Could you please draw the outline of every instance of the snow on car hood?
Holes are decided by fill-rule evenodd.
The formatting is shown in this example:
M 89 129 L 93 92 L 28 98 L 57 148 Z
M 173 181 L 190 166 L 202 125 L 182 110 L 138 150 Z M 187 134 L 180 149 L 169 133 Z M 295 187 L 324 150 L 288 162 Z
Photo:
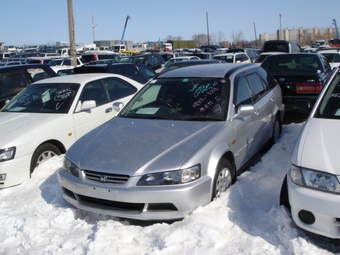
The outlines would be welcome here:
M 114 118 L 114 119 L 92 131 L 78 140 L 67 152 L 66 157 L 82 169 L 103 172 L 107 172 L 130 175 L 139 175 L 148 172 L 157 172 L 167 170 L 174 170 L 179 169 L 184 162 L 205 142 L 222 126 L 224 122 L 206 122 L 184 121 L 158 120 L 128 119 L 122 118 Z
M 33 141 L 33 138 L 31 132 L 36 132 L 36 134 L 39 134 L 39 130 L 43 133 L 43 128 L 47 123 L 51 124 L 53 120 L 54 121 L 58 121 L 58 119 L 62 117 L 62 115 L 52 114 L 18 113 L 6 112 L 0 112 L 0 148 L 8 144 L 13 145 L 17 145 L 15 141 L 18 140 L 21 142 L 24 140 L 29 141 L 27 140 Z
M 340 162 L 339 158 L 340 144 L 340 120 L 328 119 L 322 119 L 312 118 L 307 121 L 306 126 L 303 131 L 299 145 L 299 160 L 297 164 L 303 167 L 321 171 L 329 172 L 335 174 L 340 175 Z

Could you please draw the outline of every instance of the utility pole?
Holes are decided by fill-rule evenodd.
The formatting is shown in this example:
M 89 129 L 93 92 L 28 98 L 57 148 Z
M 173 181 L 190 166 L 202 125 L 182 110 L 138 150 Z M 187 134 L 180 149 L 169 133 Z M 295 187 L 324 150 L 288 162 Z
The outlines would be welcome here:
M 280 19 L 279 23 L 280 23 L 279 35 L 278 38 L 280 41 L 281 37 L 280 39 L 281 33 L 281 14 L 279 14 Z
M 208 39 L 207 37 L 208 41 L 208 45 L 210 45 L 210 41 L 209 30 L 208 18 L 208 14 L 206 11 L 206 15 L 207 27 L 207 35 Z
M 94 27 L 95 29 L 96 25 L 94 25 L 94 18 L 92 14 L 92 23 L 93 37 L 93 44 L 95 41 L 95 32 Z
M 73 14 L 73 5 L 72 0 L 67 0 L 68 14 L 69 35 L 70 47 L 69 56 L 70 54 L 71 61 L 71 65 L 75 67 L 77 64 L 76 58 L 75 39 L 74 23 Z
M 255 23 L 254 21 L 254 26 L 255 40 L 255 46 L 257 49 L 257 41 L 256 28 Z

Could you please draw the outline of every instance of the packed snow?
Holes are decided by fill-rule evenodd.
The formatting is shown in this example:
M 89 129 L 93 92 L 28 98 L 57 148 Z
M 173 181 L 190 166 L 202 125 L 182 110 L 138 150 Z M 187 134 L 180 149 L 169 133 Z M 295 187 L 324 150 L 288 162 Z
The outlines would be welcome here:
M 164 223 L 160 222 L 145 224 L 87 212 L 75 208 L 63 199 L 57 177 L 57 171 L 62 165 L 63 155 L 47 160 L 36 169 L 31 179 L 18 186 L 0 190 L 0 254 L 10 255 L 15 254 L 66 254 L 70 255 L 85 254 L 103 255 L 107 254 L 174 255 L 188 254 L 192 255 L 251 254 L 304 254 L 309 255 L 340 254 L 340 240 L 335 240 L 305 232 L 294 225 L 288 211 L 279 205 L 279 194 L 282 181 L 286 173 L 292 149 L 303 124 L 294 124 L 284 125 L 282 135 L 279 141 L 270 149 L 247 171 L 238 177 L 238 181 L 226 192 L 209 204 L 196 210 L 181 221 L 169 222 Z

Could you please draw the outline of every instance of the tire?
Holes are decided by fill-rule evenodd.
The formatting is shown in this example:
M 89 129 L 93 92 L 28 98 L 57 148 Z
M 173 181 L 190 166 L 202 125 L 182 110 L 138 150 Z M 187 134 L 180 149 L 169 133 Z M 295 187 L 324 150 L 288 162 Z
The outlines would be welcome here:
M 216 174 L 214 180 L 212 194 L 211 200 L 213 200 L 221 193 L 226 191 L 236 180 L 235 172 L 234 171 L 232 165 L 227 159 L 223 158 L 222 158 L 219 163 L 216 170 Z
M 282 124 L 279 118 L 279 116 L 276 116 L 276 117 L 273 128 L 272 133 L 271 139 L 271 143 L 272 145 L 276 143 L 279 139 L 282 131 Z
M 31 161 L 30 172 L 32 174 L 34 170 L 39 164 L 48 159 L 54 157 L 52 156 L 60 155 L 61 153 L 59 149 L 54 145 L 49 143 L 45 143 L 47 144 L 43 144 L 38 147 L 33 154 Z
M 281 187 L 280 196 L 280 205 L 282 205 L 288 209 L 290 212 L 291 208 L 289 200 L 288 192 L 287 179 L 287 174 L 284 179 Z

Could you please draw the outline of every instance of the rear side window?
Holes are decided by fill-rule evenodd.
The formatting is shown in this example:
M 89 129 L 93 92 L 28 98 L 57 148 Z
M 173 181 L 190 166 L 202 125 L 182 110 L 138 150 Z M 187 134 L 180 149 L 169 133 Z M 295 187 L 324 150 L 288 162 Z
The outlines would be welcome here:
M 13 96 L 19 92 L 30 84 L 30 82 L 20 70 L 16 71 L 8 72 L 5 72 L 0 74 L 0 98 L 3 99 Z
M 252 74 L 246 76 L 246 78 L 252 91 L 255 98 L 255 101 L 259 98 L 265 93 L 267 89 L 256 73 L 252 73 Z
M 26 70 L 30 76 L 31 76 L 34 81 L 37 81 L 43 79 L 52 77 L 51 75 L 42 68 L 30 68 L 26 69 Z

